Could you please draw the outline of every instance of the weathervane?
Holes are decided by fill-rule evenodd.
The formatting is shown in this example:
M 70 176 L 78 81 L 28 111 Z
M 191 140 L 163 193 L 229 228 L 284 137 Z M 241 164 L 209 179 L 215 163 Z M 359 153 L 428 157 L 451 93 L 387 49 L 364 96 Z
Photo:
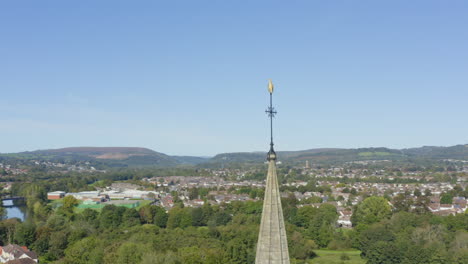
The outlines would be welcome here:
M 270 149 L 267 155 L 267 159 L 268 161 L 272 160 L 276 160 L 276 154 L 273 147 L 274 146 L 273 139 L 273 118 L 277 112 L 276 111 L 273 107 L 272 102 L 272 95 L 274 88 L 273 84 L 270 79 L 268 85 L 268 90 L 270 94 L 270 105 L 265 112 L 267 113 L 270 118 L 270 132 L 271 138 L 270 145 Z

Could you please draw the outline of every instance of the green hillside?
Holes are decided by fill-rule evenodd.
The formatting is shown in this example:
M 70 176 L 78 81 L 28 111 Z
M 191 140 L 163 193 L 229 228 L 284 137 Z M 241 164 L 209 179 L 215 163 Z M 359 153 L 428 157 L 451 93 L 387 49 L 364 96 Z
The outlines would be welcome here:
M 248 152 L 226 153 L 219 154 L 211 158 L 190 156 L 171 156 L 145 148 L 123 147 L 75 147 L 69 148 L 42 150 L 27 152 L 4 154 L 0 154 L 0 160 L 36 160 L 66 163 L 87 162 L 99 168 L 114 167 L 146 167 L 150 166 L 167 167 L 194 165 L 205 167 L 216 167 L 235 164 L 241 165 L 260 164 L 266 161 L 266 152 Z M 292 164 L 304 164 L 306 160 L 316 164 L 337 164 L 345 162 L 386 160 L 408 162 L 422 161 L 428 163 L 447 159 L 458 160 L 468 160 L 468 145 L 458 145 L 447 147 L 434 147 L 426 146 L 419 148 L 401 149 L 403 150 L 384 148 L 365 148 L 349 149 L 325 148 L 296 151 L 278 151 L 277 153 L 280 161 Z

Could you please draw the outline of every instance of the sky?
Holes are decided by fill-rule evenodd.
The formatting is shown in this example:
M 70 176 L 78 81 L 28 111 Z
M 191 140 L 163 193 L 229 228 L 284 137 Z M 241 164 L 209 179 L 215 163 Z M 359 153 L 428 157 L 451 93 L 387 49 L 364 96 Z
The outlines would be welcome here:
M 209 156 L 224 152 L 267 151 L 269 142 L 269 123 L 265 110 L 269 102 L 267 87 L 268 78 L 275 84 L 274 105 L 278 112 L 274 121 L 276 150 L 298 150 L 328 147 L 350 148 L 365 147 L 409 148 L 427 145 L 446 146 L 468 143 L 468 1 L 397 0 L 379 1 L 299 0 L 283 1 L 179 1 L 128 1 L 108 0 L 54 1 L 0 1 L 0 153 L 78 146 L 126 146 L 145 147 L 171 155 Z

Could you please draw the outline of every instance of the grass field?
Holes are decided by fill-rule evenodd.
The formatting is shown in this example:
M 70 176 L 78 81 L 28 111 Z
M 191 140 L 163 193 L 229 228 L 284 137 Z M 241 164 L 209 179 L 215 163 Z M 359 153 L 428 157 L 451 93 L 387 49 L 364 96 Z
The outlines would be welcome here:
M 325 250 L 314 250 L 314 251 L 318 256 L 315 258 L 309 261 L 310 264 L 365 264 L 366 261 L 360 257 L 360 251 L 356 250 L 345 251 Z M 349 257 L 349 260 L 342 260 L 341 257 L 344 253 L 345 254 Z
M 361 152 L 357 155 L 365 157 L 380 156 L 385 156 L 392 155 L 392 153 L 388 152 Z

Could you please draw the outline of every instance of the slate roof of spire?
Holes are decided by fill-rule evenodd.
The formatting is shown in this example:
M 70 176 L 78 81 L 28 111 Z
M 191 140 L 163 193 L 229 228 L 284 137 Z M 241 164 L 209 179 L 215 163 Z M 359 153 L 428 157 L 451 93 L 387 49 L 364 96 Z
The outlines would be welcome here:
M 262 216 L 256 254 L 256 264 L 290 264 L 289 256 L 286 232 L 284 223 L 284 219 L 282 210 L 276 170 L 276 157 L 269 160 L 267 179 Z

